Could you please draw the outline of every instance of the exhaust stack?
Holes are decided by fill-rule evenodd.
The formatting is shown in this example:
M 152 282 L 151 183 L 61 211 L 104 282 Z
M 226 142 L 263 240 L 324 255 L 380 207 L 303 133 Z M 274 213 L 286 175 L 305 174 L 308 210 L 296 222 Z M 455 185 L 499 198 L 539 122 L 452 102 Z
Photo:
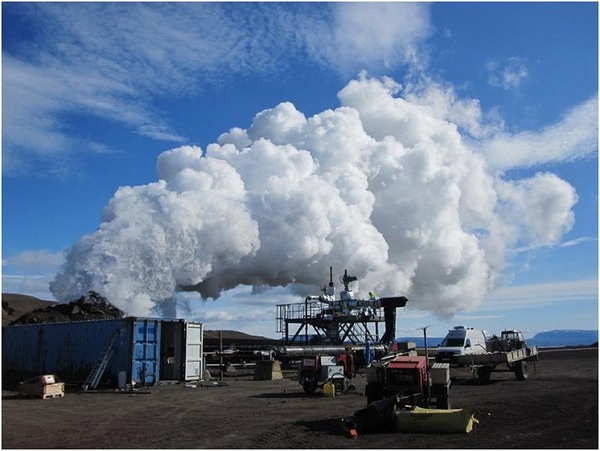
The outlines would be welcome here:
M 379 342 L 383 344 L 389 344 L 395 342 L 396 328 L 396 309 L 400 307 L 404 307 L 408 301 L 407 297 L 401 296 L 399 297 L 394 297 L 380 298 L 379 300 L 384 311 L 385 328 L 385 332 Z

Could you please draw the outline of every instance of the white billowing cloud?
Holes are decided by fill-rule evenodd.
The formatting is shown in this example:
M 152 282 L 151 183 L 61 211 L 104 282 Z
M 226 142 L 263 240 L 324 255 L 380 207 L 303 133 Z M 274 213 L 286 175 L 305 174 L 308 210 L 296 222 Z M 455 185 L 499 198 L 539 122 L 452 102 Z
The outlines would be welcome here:
M 571 229 L 575 219 L 572 209 L 578 198 L 573 187 L 552 173 L 538 173 L 532 178 L 524 180 L 509 182 L 498 182 L 496 186 L 502 202 L 498 209 L 510 227 L 520 229 L 516 236 L 532 246 L 558 243 L 562 235 Z
M 525 131 L 512 135 L 508 133 L 498 133 L 491 139 L 482 144 L 482 151 L 491 166 L 497 169 L 504 170 L 516 168 L 531 167 L 542 164 L 572 161 L 589 156 L 598 150 L 598 100 L 597 95 L 571 109 L 559 122 L 547 127 L 540 132 Z
M 178 291 L 198 291 L 204 299 L 219 297 L 223 292 L 244 284 L 259 292 L 262 287 L 319 287 L 327 278 L 330 265 L 340 272 L 346 269 L 360 280 L 357 293 L 375 290 L 380 296 L 407 295 L 412 308 L 431 311 L 443 318 L 476 307 L 495 285 L 506 256 L 516 245 L 554 245 L 573 224 L 572 207 L 578 199 L 571 185 L 546 172 L 523 180 L 504 180 L 489 168 L 482 154 L 463 139 L 458 125 L 448 118 L 455 116 L 454 96 L 432 94 L 429 89 L 403 97 L 401 87 L 391 79 L 372 79 L 363 74 L 339 92 L 341 106 L 307 118 L 289 102 L 258 113 L 248 129 L 234 128 L 203 150 L 187 145 L 163 153 L 157 161 L 158 181 L 147 185 L 120 188 L 106 207 L 98 230 L 82 238 L 68 251 L 66 263 L 50 287 L 57 299 L 68 301 L 90 290 L 97 290 L 130 314 L 145 315 L 162 300 L 176 300 Z
M 213 272 L 235 267 L 243 256 L 252 255 L 259 246 L 257 223 L 251 218 L 244 201 L 245 191 L 238 173 L 224 161 L 212 158 L 204 158 L 195 162 L 189 159 L 191 148 L 185 147 L 162 155 L 158 162 L 170 160 L 171 167 L 182 167 L 180 159 L 192 163 L 190 167 L 184 167 L 169 178 L 144 186 L 120 188 L 103 213 L 103 222 L 98 231 L 81 239 L 71 250 L 67 257 L 66 268 L 73 273 L 67 278 L 58 277 L 51 290 L 61 299 L 71 297 L 74 290 L 83 294 L 91 289 L 104 294 L 110 299 L 126 301 L 121 307 L 130 314 L 137 315 L 147 313 L 157 300 L 169 299 L 178 287 L 198 284 Z M 169 174 L 168 169 L 160 169 L 158 173 Z
M 453 86 L 446 84 L 440 84 L 423 75 L 418 83 L 406 85 L 403 96 L 409 103 L 421 108 L 434 118 L 446 120 L 457 126 L 464 134 L 463 138 L 472 138 L 479 142 L 487 139 L 503 131 L 506 127 L 503 120 L 494 109 L 486 113 L 482 111 L 479 100 L 471 98 L 459 98 Z

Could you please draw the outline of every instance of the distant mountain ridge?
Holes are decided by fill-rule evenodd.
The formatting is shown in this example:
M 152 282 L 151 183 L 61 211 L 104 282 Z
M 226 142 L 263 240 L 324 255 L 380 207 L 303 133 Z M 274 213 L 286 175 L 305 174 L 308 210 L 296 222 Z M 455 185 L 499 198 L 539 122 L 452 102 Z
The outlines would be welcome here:
M 598 343 L 598 330 L 554 330 L 552 331 L 540 332 L 531 339 L 527 340 L 528 344 L 540 346 L 588 346 Z
M 534 337 L 526 339 L 528 345 L 534 345 L 543 347 L 556 346 L 590 346 L 598 343 L 598 330 L 555 330 L 537 333 Z M 416 337 L 399 337 L 395 341 L 414 341 L 417 347 L 424 347 L 424 341 L 423 337 Z M 437 347 L 442 341 L 444 337 L 427 337 L 428 347 L 433 348 Z

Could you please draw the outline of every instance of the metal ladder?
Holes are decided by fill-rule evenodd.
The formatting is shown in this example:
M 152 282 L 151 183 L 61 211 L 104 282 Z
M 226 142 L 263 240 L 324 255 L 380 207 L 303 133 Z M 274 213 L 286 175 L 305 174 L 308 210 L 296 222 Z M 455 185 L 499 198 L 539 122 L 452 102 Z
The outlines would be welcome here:
M 108 345 L 103 350 L 100 354 L 97 361 L 82 386 L 82 390 L 86 391 L 90 388 L 96 388 L 114 352 L 114 345 L 116 340 L 119 335 L 119 330 L 117 329 L 113 334 Z

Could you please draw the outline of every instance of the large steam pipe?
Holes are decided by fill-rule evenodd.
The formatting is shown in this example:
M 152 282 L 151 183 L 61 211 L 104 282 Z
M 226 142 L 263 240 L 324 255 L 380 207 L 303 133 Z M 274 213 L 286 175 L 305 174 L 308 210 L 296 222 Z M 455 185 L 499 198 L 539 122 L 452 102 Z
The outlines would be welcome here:
M 281 360 L 288 359 L 293 359 L 312 356 L 316 355 L 341 354 L 350 349 L 356 352 L 358 351 L 362 352 L 365 348 L 365 345 L 352 345 L 308 346 L 273 346 L 268 348 L 274 351 L 276 357 Z M 371 344 L 370 349 L 379 354 L 385 354 L 389 351 L 387 346 L 384 344 Z
M 399 297 L 392 297 L 380 298 L 379 301 L 384 310 L 385 332 L 379 343 L 388 344 L 395 342 L 396 328 L 396 309 L 399 307 L 404 307 L 408 301 L 407 297 L 401 296 Z

